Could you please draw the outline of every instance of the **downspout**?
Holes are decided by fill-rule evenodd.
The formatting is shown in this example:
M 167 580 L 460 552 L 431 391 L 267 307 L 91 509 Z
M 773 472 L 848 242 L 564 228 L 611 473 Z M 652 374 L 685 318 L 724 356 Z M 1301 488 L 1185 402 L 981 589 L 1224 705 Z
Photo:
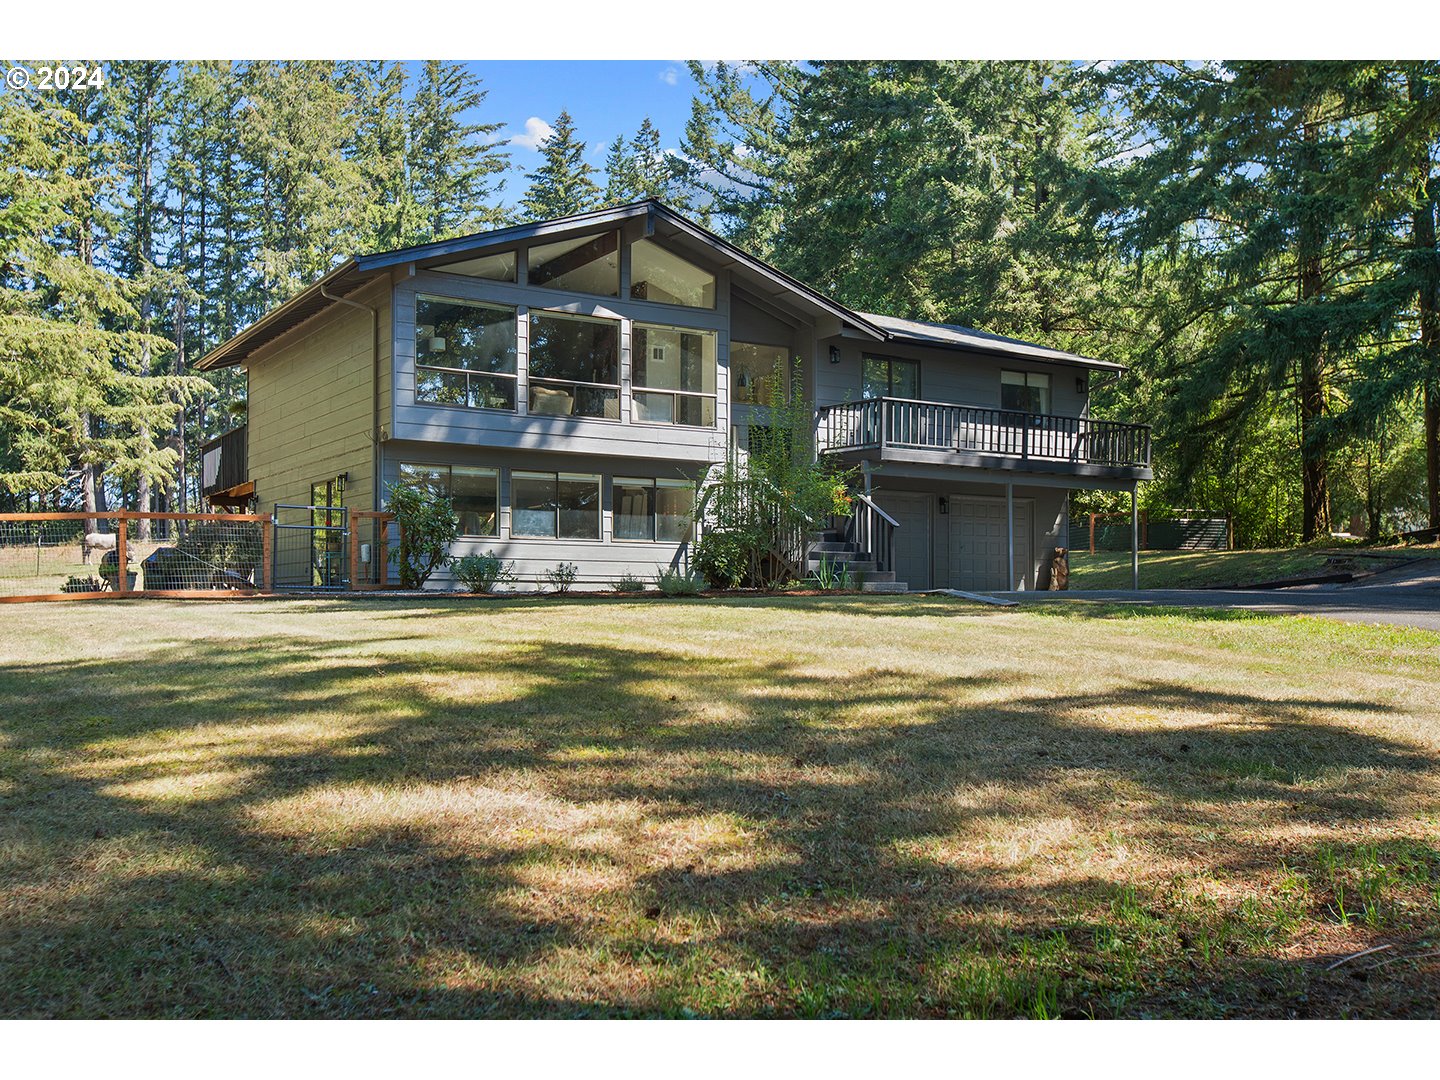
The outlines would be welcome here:
M 372 334 L 371 350 L 372 358 L 372 509 L 381 510 L 381 468 L 379 360 L 379 333 L 378 308 L 329 293 L 327 286 L 321 285 L 320 295 L 329 300 L 368 312 L 371 318 Z

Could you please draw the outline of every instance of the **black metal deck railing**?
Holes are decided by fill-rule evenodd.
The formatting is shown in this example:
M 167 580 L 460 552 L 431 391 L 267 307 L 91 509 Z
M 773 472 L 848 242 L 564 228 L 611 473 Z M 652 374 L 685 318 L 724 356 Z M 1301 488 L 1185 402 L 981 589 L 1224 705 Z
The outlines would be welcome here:
M 1151 456 L 1150 426 L 1098 420 L 894 398 L 876 398 L 821 407 L 816 410 L 817 448 L 822 452 L 896 449 L 973 454 L 1117 468 L 1149 468 Z

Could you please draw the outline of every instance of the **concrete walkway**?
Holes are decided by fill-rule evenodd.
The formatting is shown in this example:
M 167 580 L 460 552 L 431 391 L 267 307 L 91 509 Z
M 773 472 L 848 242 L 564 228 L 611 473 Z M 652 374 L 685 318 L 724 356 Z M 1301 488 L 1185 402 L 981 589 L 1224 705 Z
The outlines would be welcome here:
M 1385 571 L 1353 583 L 1303 586 L 1277 590 L 1106 590 L 1055 592 L 1003 592 L 991 594 L 1026 603 L 1123 603 L 1153 606 L 1232 608 L 1279 614 L 1307 614 L 1366 624 L 1388 624 L 1440 631 L 1440 559 L 1426 559 Z

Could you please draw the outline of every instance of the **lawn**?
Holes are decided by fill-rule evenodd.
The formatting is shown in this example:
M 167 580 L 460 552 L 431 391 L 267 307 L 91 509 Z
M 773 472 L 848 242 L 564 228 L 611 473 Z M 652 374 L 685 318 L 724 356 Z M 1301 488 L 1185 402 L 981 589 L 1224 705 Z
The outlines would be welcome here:
M 1156 610 L 1006 610 L 928 596 L 776 599 L 118 602 L 12 608 L 0 647 L 0 1016 L 1436 1016 L 1440 941 L 1440 634 L 1303 619 Z M 1339 959 L 1375 945 L 1389 948 L 1326 970 Z
M 1226 551 L 1141 551 L 1140 556 L 1140 586 L 1147 589 L 1175 589 L 1235 586 L 1342 571 L 1367 573 L 1392 565 L 1401 558 L 1440 558 L 1440 547 L 1418 545 L 1400 548 L 1355 548 L 1353 553 L 1334 546 Z M 1132 568 L 1130 552 L 1101 551 L 1094 554 L 1074 550 L 1070 554 L 1071 590 L 1130 589 L 1132 585 Z M 1364 551 L 1396 557 L 1392 560 L 1369 558 L 1354 553 Z M 1341 552 L 1342 563 L 1331 562 Z

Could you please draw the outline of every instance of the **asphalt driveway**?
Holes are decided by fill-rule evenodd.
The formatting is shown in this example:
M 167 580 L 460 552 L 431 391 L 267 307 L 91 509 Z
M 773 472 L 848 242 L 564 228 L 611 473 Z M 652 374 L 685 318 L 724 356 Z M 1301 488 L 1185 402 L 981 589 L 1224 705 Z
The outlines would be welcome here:
M 1368 624 L 1390 624 L 1440 631 L 1440 560 L 1426 559 L 1385 571 L 1352 583 L 1302 586 L 1276 590 L 1097 590 L 1058 592 L 1009 592 L 993 594 L 1025 603 L 1124 603 L 1154 606 L 1235 608 L 1280 614 L 1306 614 Z

